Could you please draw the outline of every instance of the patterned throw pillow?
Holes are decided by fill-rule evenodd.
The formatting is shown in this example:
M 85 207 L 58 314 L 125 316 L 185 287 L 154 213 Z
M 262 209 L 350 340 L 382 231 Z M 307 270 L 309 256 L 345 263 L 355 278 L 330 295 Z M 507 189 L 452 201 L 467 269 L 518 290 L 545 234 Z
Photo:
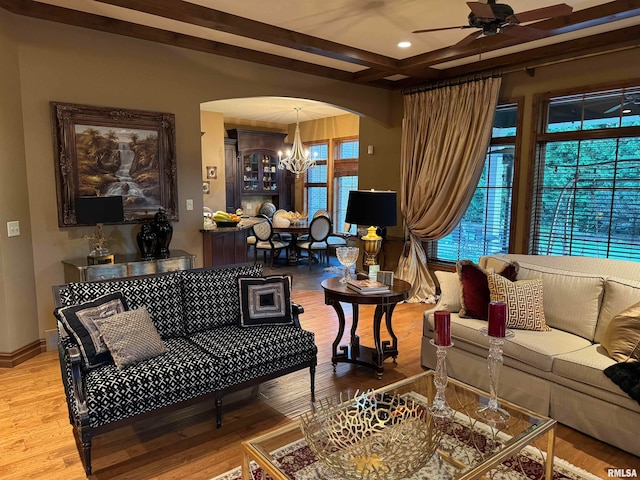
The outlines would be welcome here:
M 106 345 L 101 338 L 99 330 L 96 324 L 97 320 L 119 314 L 128 310 L 127 302 L 121 292 L 114 292 L 84 303 L 56 309 L 54 313 L 63 325 L 66 332 L 74 338 L 80 349 L 85 365 L 89 368 L 96 367 L 107 361 L 111 360 L 111 356 Z
M 543 289 L 542 280 L 538 279 L 517 281 L 513 282 L 495 273 L 487 274 L 491 301 L 505 302 L 507 306 L 507 319 L 506 324 L 507 328 L 540 331 L 550 331 L 546 324 L 543 306 Z
M 484 320 L 488 320 L 488 309 L 490 301 L 490 295 L 487 277 L 488 272 L 470 260 L 461 260 L 457 262 L 456 267 L 461 286 L 460 305 L 459 315 L 463 318 L 471 318 Z M 512 281 L 515 281 L 518 273 L 519 267 L 518 262 L 512 262 L 504 265 L 503 269 L 498 274 Z
M 146 309 L 142 307 L 138 309 L 131 310 L 105 318 L 96 319 L 96 325 L 113 358 L 117 368 L 121 370 L 127 366 L 165 353 L 167 350 Z
M 274 275 L 274 276 L 254 278 L 250 277 L 239 277 L 238 282 L 241 306 L 240 319 L 240 327 L 246 327 L 268 325 L 292 325 L 293 321 L 291 301 L 291 277 L 287 275 Z

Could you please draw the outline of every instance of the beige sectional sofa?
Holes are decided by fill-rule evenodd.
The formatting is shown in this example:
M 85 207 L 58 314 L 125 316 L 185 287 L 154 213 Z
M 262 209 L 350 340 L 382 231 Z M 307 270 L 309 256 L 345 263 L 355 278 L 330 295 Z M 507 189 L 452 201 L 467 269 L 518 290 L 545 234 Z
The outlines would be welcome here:
M 595 258 L 563 256 L 559 257 L 509 254 L 483 257 L 478 262 L 483 269 L 499 272 L 505 263 L 515 261 L 520 265 L 517 280 L 542 278 L 544 311 L 547 325 L 552 328 L 549 332 L 516 330 L 513 338 L 505 342 L 499 396 L 537 412 L 547 415 L 562 423 L 640 457 L 638 433 L 640 426 L 640 404 L 626 394 L 604 374 L 603 370 L 616 362 L 600 344 L 604 332 L 611 319 L 626 308 L 640 301 L 640 263 Z M 443 291 L 437 306 L 425 313 L 421 354 L 422 365 L 433 369 L 436 364 L 435 348 L 428 342 L 433 336 L 433 311 L 448 309 L 451 313 L 451 337 L 455 345 L 447 353 L 447 367 L 449 376 L 488 391 L 488 373 L 487 369 L 488 339 L 479 333 L 479 328 L 486 325 L 487 321 L 459 317 L 460 284 L 455 273 L 436 272 Z

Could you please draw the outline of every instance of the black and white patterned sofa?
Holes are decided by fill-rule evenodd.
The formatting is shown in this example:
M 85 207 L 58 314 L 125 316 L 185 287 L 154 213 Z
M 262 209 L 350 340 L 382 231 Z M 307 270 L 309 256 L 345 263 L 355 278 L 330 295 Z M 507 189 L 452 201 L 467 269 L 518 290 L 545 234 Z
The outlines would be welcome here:
M 93 437 L 149 416 L 208 400 L 215 400 L 217 428 L 222 425 L 222 399 L 224 395 L 305 368 L 310 368 L 311 399 L 313 400 L 317 348 L 314 341 L 314 334 L 300 328 L 298 316 L 303 308 L 287 299 L 290 324 L 261 324 L 249 326 L 239 320 L 246 315 L 246 303 L 242 309 L 238 277 L 254 277 L 262 281 L 262 265 L 235 265 L 226 267 L 196 269 L 141 277 L 53 286 L 58 322 L 60 363 L 70 419 L 87 476 L 91 474 L 91 445 Z M 79 306 L 120 291 L 129 311 L 137 311 L 144 306 L 159 336 L 163 353 L 123 367 L 107 357 L 90 356 L 91 342 L 68 331 L 67 319 Z

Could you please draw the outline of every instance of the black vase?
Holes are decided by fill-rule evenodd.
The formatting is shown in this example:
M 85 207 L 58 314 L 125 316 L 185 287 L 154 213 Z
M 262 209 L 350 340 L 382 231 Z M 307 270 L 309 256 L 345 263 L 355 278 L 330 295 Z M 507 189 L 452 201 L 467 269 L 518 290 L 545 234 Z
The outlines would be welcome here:
M 152 259 L 154 258 L 157 241 L 157 236 L 151 223 L 144 223 L 141 228 L 141 231 L 137 235 L 137 241 L 140 251 L 142 260 L 146 260 Z
M 172 238 L 173 228 L 167 218 L 165 211 L 161 209 L 155 215 L 153 225 L 153 230 L 157 238 L 154 254 L 156 258 L 167 258 L 170 256 L 169 245 Z

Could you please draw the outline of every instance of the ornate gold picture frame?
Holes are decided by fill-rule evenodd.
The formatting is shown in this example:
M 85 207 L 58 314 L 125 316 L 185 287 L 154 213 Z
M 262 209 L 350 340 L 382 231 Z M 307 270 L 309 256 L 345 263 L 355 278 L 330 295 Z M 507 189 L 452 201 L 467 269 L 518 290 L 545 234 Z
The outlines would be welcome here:
M 75 205 L 77 197 L 122 195 L 125 223 L 138 223 L 143 219 L 152 217 L 160 208 L 164 209 L 169 220 L 178 220 L 175 145 L 175 119 L 173 114 L 52 102 L 50 106 L 52 118 L 55 158 L 59 226 L 78 226 Z

